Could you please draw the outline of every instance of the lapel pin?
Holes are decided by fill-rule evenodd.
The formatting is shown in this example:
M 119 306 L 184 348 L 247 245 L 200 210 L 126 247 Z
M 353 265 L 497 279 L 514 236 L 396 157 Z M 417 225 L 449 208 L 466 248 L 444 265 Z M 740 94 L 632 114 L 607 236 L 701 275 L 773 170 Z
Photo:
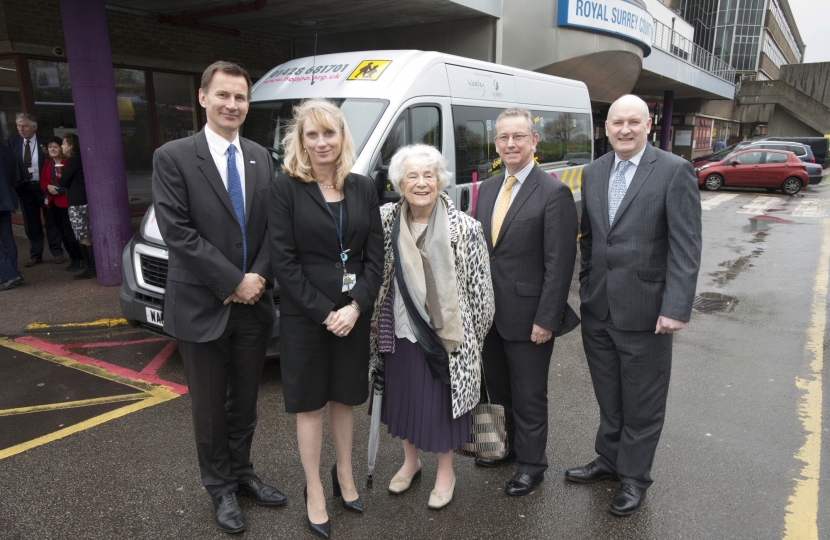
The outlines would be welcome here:
M 248 163 L 252 164 L 256 164 L 256 161 L 251 161 Z

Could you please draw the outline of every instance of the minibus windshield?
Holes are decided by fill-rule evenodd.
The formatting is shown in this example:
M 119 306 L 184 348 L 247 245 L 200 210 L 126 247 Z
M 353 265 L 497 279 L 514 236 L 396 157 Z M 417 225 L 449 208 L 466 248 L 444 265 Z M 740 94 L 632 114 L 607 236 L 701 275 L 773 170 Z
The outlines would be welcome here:
M 293 107 L 301 103 L 301 99 L 259 102 L 251 102 L 250 107 L 243 129 L 243 135 L 248 138 L 267 148 L 276 149 L 281 156 L 283 152 L 281 142 L 293 117 Z M 388 100 L 372 99 L 340 98 L 342 99 L 329 99 L 340 108 L 345 118 L 355 143 L 356 155 L 359 155 L 388 104 Z

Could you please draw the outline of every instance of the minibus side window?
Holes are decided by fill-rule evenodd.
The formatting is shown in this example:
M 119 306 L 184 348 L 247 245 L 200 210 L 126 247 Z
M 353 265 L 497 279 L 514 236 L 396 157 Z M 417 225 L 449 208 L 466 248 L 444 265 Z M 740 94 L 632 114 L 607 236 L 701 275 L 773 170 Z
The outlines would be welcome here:
M 539 138 L 536 155 L 539 165 L 557 162 L 567 161 L 574 156 L 587 156 L 588 162 L 592 153 L 592 120 L 590 114 L 584 114 L 565 112 L 541 111 L 532 111 Z
M 495 127 L 495 120 L 503 109 L 483 107 L 463 106 L 452 106 L 455 138 L 456 175 L 456 185 L 471 183 L 474 175 L 480 181 L 500 173 L 499 165 L 500 161 L 494 145 Z
M 409 144 L 426 144 L 434 147 L 441 151 L 441 132 L 440 109 L 434 106 L 415 106 L 404 111 L 395 123 L 389 135 L 381 148 L 381 158 L 383 166 L 388 164 L 398 149 Z

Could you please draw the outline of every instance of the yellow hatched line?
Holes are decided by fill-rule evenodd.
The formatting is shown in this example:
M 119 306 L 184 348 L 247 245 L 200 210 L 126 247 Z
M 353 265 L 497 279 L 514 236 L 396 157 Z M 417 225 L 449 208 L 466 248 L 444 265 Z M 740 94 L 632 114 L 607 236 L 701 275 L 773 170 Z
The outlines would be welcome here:
M 826 306 L 830 273 L 830 220 L 824 219 L 823 224 L 824 231 L 813 291 L 813 299 L 811 309 L 811 322 L 808 330 L 805 351 L 810 359 L 808 376 L 796 378 L 796 387 L 803 391 L 799 408 L 799 415 L 805 436 L 805 441 L 794 457 L 803 463 L 799 476 L 795 479 L 795 487 L 786 508 L 784 527 L 784 540 L 811 540 L 818 539 L 818 527 L 817 523 L 822 435 L 823 363 L 825 335 Z
M 120 395 L 89 399 L 32 406 L 0 410 L 0 417 L 42 412 L 76 408 L 105 404 L 145 399 L 149 397 L 146 392 L 132 394 Z
M 50 353 L 21 343 L 16 342 L 8 338 L 0 338 L 0 346 L 16 350 L 21 352 L 53 363 L 77 370 L 124 385 L 149 394 L 156 395 L 163 388 L 165 392 L 172 393 L 165 387 L 160 386 L 140 380 L 133 379 L 113 373 L 97 366 L 80 363 L 70 358 L 56 355 Z
M 582 174 L 584 167 L 580 167 L 578 171 L 578 175 L 576 183 L 576 189 L 580 190 L 581 192 L 581 182 Z
M 27 331 L 42 330 L 53 328 L 109 328 L 113 327 L 124 326 L 128 324 L 125 318 L 116 318 L 114 319 L 101 319 L 94 321 L 82 323 L 47 324 L 49 323 L 38 322 L 32 323 L 27 326 Z
M 11 340 L 7 338 L 0 338 L 0 346 L 16 350 L 29 355 L 121 384 L 139 390 L 141 394 L 133 394 L 131 399 L 140 399 L 136 396 L 141 396 L 140 401 L 125 406 L 48 434 L 5 449 L 0 450 L 0 460 L 96 426 L 146 408 L 180 397 L 166 387 L 160 386 L 114 374 L 96 366 L 82 364 L 72 359 L 55 355 Z M 127 395 L 117 397 L 127 397 Z

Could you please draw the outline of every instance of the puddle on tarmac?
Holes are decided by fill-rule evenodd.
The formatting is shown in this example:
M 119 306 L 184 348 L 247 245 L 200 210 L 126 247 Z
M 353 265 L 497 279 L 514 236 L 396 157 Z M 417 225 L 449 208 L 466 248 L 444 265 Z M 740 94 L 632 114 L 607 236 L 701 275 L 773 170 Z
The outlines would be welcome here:
M 725 285 L 737 277 L 743 272 L 753 267 L 752 260 L 764 252 L 764 248 L 760 247 L 753 250 L 750 254 L 731 260 L 720 263 L 719 266 L 724 268 L 724 270 L 708 273 L 713 278 L 712 282 L 721 286 Z

